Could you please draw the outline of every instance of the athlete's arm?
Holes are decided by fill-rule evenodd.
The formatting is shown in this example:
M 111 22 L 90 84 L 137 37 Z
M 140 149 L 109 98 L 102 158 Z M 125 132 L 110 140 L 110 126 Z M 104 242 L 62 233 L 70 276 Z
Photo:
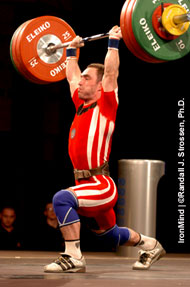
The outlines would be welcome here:
M 78 88 L 78 84 L 81 78 L 81 71 L 79 67 L 77 58 L 75 57 L 68 57 L 67 60 L 66 72 L 66 76 L 70 86 L 71 96 L 73 96 L 74 91 Z M 72 41 L 68 48 L 78 48 L 84 46 L 84 44 L 79 42 L 81 42 L 81 37 L 77 36 L 72 40 Z
M 117 87 L 117 80 L 119 73 L 119 63 L 120 65 L 119 54 L 118 49 L 108 48 L 108 51 L 106 55 L 104 64 L 105 68 L 102 84 L 104 91 L 107 92 L 115 90 Z M 109 38 L 112 39 L 116 39 L 120 40 L 122 38 L 121 31 L 120 27 L 116 26 L 115 26 L 110 30 L 109 34 Z

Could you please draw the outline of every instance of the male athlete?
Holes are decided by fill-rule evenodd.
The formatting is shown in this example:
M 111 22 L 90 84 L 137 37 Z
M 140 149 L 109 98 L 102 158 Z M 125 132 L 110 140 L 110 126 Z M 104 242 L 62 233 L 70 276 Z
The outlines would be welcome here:
M 119 55 L 118 51 L 119 41 L 122 37 L 120 27 L 114 26 L 109 33 L 108 51 L 105 58 L 104 66 L 100 64 L 91 64 L 81 73 L 76 56 L 76 49 L 83 46 L 82 39 L 78 36 L 73 40 L 67 50 L 67 63 L 66 74 L 70 87 L 71 94 L 76 110 L 76 114 L 70 130 L 69 139 L 69 153 L 74 169 L 76 185 L 65 190 L 62 190 L 55 194 L 53 201 L 54 209 L 57 216 L 62 234 L 65 240 L 65 252 L 56 260 L 44 268 L 45 272 L 85 272 L 85 261 L 80 249 L 80 223 L 79 214 L 89 218 L 93 218 L 95 223 L 91 228 L 99 239 L 115 247 L 119 245 L 136 246 L 140 248 L 140 252 L 139 260 L 133 265 L 133 269 L 139 269 L 144 270 L 149 269 L 151 265 L 165 254 L 163 247 L 156 239 L 145 236 L 134 231 L 126 227 L 118 227 L 116 224 L 116 217 L 113 208 L 117 200 L 117 189 L 115 183 L 109 175 L 108 161 L 111 148 L 111 142 L 114 129 L 117 109 L 118 107 L 117 82 L 119 66 Z

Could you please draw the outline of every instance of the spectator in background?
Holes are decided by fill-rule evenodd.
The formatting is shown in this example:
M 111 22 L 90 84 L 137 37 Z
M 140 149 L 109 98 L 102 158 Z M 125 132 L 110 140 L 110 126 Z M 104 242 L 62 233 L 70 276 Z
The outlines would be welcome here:
M 0 213 L 0 249 L 5 250 L 13 250 L 20 249 L 21 245 L 20 240 L 20 236 L 19 232 L 15 226 L 16 216 L 15 208 L 8 206 L 2 209 Z
M 44 214 L 45 218 L 44 222 L 40 226 L 40 233 L 39 240 L 40 246 L 38 247 L 42 250 L 57 251 L 63 251 L 64 249 L 64 240 L 61 233 L 56 216 L 53 209 L 53 204 L 51 203 L 47 203 L 45 206 Z

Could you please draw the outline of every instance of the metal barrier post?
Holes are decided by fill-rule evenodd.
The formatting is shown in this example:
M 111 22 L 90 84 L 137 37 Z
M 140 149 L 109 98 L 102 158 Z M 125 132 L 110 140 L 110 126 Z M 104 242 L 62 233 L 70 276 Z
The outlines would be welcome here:
M 147 236 L 156 237 L 156 215 L 157 193 L 157 188 L 160 178 L 164 175 L 165 171 L 165 162 L 158 160 L 127 160 L 123 159 L 118 161 L 118 191 L 119 195 L 117 207 L 117 225 L 122 226 L 128 227 Z M 118 249 L 117 254 L 121 256 L 134 257 L 138 257 L 138 248 L 121 246 Z

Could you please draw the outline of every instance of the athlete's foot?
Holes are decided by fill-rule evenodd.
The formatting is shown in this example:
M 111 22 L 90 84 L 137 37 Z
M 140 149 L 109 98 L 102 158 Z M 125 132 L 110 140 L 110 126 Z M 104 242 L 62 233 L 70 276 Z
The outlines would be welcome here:
M 86 264 L 85 260 L 83 256 L 79 259 L 74 258 L 69 255 L 65 254 L 61 254 L 54 262 L 44 267 L 44 272 L 53 273 L 73 273 L 78 272 L 82 273 L 85 272 L 86 268 Z
M 166 254 L 166 252 L 160 243 L 157 241 L 156 245 L 154 249 L 148 251 L 140 250 L 139 253 L 139 260 L 135 262 L 133 266 L 133 270 L 148 270 L 154 262 L 158 261 L 158 260 Z

